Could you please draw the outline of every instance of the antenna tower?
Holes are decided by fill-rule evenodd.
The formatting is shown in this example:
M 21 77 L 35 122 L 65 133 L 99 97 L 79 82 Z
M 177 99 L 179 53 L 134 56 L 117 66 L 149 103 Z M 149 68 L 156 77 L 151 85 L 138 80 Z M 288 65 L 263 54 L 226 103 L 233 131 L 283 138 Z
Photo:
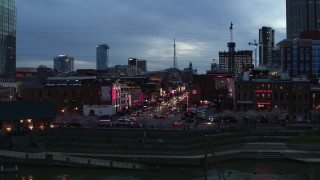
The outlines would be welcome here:
M 177 59 L 176 54 L 176 50 L 175 37 L 174 39 L 174 57 L 173 68 L 175 69 L 179 68 L 177 66 Z

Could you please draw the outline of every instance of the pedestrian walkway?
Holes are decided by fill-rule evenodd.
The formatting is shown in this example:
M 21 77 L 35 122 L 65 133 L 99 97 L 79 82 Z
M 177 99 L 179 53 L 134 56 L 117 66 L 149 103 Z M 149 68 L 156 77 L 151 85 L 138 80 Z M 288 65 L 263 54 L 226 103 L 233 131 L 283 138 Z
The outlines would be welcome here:
M 109 160 L 106 160 L 111 157 L 113 158 L 117 157 L 123 159 L 130 159 L 134 158 L 139 159 L 152 159 L 156 161 L 160 159 L 165 159 L 169 162 L 172 160 L 176 161 L 186 159 L 200 160 L 204 158 L 205 154 L 187 155 L 148 155 L 124 154 L 82 153 L 54 152 L 46 151 L 48 152 L 33 153 L 21 152 L 4 150 L 0 150 L 0 156 L 16 158 L 18 163 L 19 159 L 34 160 L 44 160 L 48 162 L 51 162 L 55 165 L 79 166 L 90 167 L 121 168 L 119 169 L 147 169 L 149 167 L 139 163 L 133 163 Z M 292 149 L 284 143 L 247 143 L 240 148 L 217 152 L 215 154 L 218 159 L 227 160 L 235 158 L 261 158 L 269 156 L 272 158 L 279 157 L 309 163 L 320 163 L 320 152 L 316 152 L 305 150 L 296 150 Z M 209 159 L 213 154 L 208 154 Z M 273 156 L 274 154 L 278 154 L 277 156 Z
M 113 168 L 126 169 L 142 169 L 147 167 L 137 163 L 132 163 L 116 161 L 106 160 L 101 159 L 97 158 L 92 158 L 78 157 L 80 154 L 70 154 L 55 152 L 51 152 L 31 153 L 12 151 L 0 150 L 0 156 L 10 157 L 15 158 L 21 159 L 36 160 L 48 160 L 48 161 L 52 160 L 54 165 L 67 165 L 82 166 L 103 167 Z M 89 154 L 82 154 L 80 155 L 83 156 L 89 156 Z

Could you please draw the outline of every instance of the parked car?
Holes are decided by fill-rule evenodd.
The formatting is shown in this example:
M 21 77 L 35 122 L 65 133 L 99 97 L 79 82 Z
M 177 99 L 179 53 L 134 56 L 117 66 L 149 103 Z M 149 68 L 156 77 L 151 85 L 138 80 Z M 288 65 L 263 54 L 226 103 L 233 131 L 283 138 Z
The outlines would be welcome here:
M 132 117 L 129 117 L 123 116 L 119 118 L 116 123 L 116 126 L 123 126 L 134 127 L 137 123 L 136 124 L 136 119 Z
M 100 127 L 112 127 L 112 123 L 111 120 L 107 119 L 101 119 L 103 120 L 99 120 L 98 125 Z
M 67 125 L 65 125 L 69 128 L 78 128 L 82 126 L 81 124 L 73 122 L 74 123 L 67 123 Z
M 182 121 L 180 119 L 179 121 L 175 121 L 173 122 L 173 126 L 181 126 L 182 125 Z

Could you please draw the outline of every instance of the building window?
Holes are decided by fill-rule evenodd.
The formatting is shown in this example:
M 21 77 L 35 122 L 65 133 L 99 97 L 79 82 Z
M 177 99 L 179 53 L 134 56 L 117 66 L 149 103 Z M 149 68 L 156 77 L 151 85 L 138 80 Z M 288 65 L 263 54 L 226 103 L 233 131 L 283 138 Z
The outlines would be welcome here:
M 275 93 L 274 96 L 274 100 L 277 101 L 278 99 L 277 93 Z

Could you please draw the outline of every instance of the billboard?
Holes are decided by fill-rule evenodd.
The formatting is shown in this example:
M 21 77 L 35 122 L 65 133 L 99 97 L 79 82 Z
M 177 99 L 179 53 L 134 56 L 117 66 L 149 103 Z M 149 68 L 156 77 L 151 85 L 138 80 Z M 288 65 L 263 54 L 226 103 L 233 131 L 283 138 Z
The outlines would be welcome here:
M 111 86 L 101 86 L 101 100 L 104 101 L 110 101 L 111 99 Z

